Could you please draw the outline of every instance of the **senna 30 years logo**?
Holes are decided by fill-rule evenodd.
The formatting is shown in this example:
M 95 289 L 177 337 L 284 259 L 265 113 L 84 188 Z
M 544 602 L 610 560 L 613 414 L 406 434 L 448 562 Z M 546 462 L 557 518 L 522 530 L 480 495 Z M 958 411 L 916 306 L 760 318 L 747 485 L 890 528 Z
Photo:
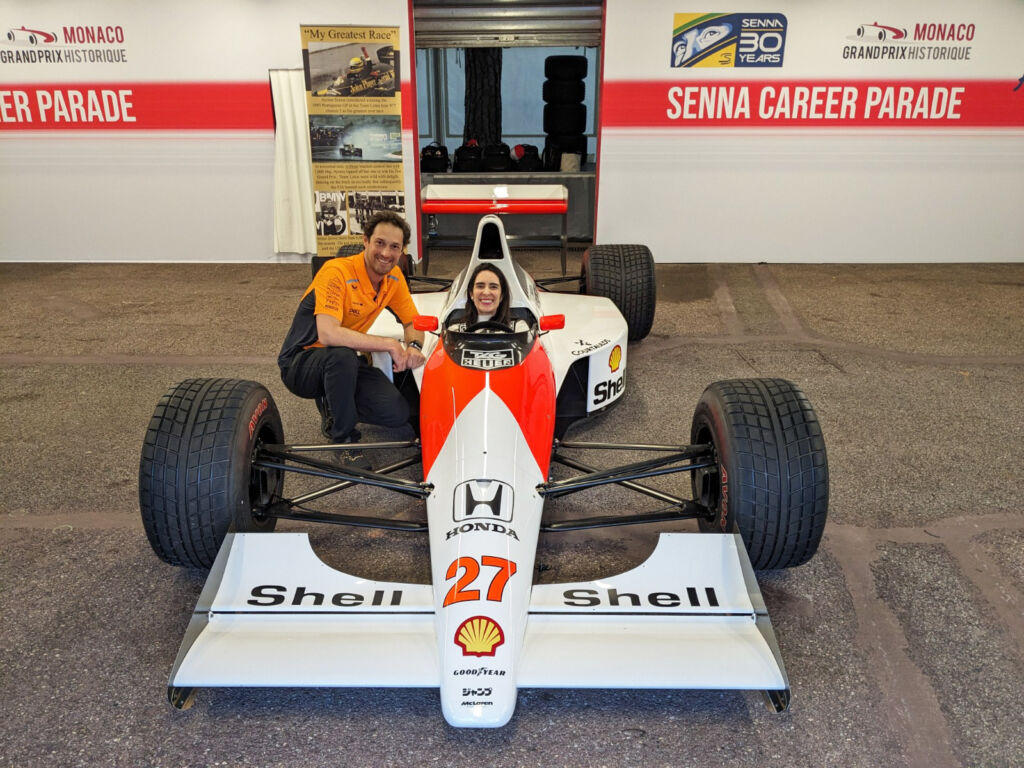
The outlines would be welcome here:
M 787 24 L 786 16 L 779 13 L 702 13 L 674 14 L 671 60 L 671 67 L 700 67 L 723 68 L 746 67 L 782 67 Z

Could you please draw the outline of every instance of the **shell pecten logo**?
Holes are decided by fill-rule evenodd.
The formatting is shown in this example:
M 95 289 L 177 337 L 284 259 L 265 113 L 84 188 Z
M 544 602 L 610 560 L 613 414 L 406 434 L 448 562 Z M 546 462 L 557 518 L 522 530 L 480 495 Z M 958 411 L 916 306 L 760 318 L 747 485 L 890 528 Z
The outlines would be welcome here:
M 610 352 L 609 361 L 609 366 L 612 373 L 616 372 L 621 364 L 622 353 L 620 345 L 616 345 Z
M 488 617 L 480 616 L 474 616 L 464 621 L 456 630 L 454 640 L 457 645 L 462 648 L 464 656 L 494 656 L 497 647 L 504 643 L 504 633 L 498 624 Z

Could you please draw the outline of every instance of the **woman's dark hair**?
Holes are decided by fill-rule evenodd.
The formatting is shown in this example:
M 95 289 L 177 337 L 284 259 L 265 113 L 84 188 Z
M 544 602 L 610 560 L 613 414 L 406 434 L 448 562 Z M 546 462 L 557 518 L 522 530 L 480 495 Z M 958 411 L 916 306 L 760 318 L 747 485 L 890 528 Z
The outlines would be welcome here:
M 480 263 L 471 275 L 466 292 L 466 300 L 465 324 L 470 326 L 478 321 L 478 313 L 472 298 L 473 289 L 479 274 L 485 270 L 497 275 L 501 290 L 501 298 L 493 316 L 492 320 L 509 325 L 511 321 L 509 309 L 510 300 L 507 281 L 502 271 L 485 263 Z

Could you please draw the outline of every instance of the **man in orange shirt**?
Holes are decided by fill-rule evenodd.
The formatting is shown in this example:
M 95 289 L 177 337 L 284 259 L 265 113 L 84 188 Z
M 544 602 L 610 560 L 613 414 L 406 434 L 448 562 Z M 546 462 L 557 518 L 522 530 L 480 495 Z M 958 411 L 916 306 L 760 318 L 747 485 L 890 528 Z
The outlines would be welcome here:
M 278 358 L 283 383 L 295 396 L 324 399 L 331 415 L 330 437 L 334 443 L 358 441 L 357 420 L 392 427 L 407 423 L 411 415 L 408 401 L 382 371 L 372 366 L 361 353 L 388 352 L 394 373 L 410 372 L 426 362 L 422 353 L 423 333 L 414 329 L 412 323 L 417 312 L 404 277 L 397 264 L 410 240 L 410 227 L 402 217 L 391 211 L 379 211 L 369 218 L 364 227 L 364 251 L 357 255 L 332 259 L 323 265 L 304 294 Z M 379 314 L 386 307 L 394 312 L 404 327 L 404 341 L 366 333 Z

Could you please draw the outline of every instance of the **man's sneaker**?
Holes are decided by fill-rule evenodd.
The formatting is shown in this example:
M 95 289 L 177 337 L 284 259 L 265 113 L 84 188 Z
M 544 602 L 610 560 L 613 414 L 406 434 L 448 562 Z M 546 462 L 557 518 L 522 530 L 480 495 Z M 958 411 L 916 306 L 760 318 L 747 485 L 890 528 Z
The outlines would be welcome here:
M 325 399 L 318 396 L 315 400 L 316 406 L 321 416 L 321 431 L 325 438 L 331 440 L 331 431 L 333 427 L 333 418 L 330 413 Z
M 361 437 L 359 430 L 353 430 L 347 437 L 339 442 L 353 445 L 352 447 L 341 449 L 331 454 L 331 461 L 342 468 L 356 468 L 368 471 L 372 470 L 372 464 L 357 444 Z
M 357 448 L 348 448 L 339 451 L 336 455 L 338 461 L 341 467 L 346 468 L 355 468 L 367 471 L 372 471 L 372 464 L 363 451 Z

